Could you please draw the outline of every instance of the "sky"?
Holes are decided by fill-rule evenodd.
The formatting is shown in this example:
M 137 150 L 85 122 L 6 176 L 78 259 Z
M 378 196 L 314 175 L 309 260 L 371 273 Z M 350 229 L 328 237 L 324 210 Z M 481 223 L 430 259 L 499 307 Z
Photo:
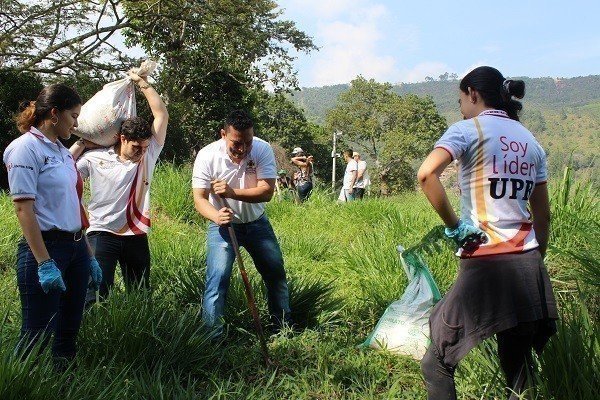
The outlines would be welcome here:
M 446 72 L 464 75 L 476 66 L 489 65 L 498 68 L 506 77 L 569 77 L 600 74 L 600 0 L 547 1 L 507 0 L 502 1 L 382 0 L 278 0 L 283 13 L 282 18 L 294 21 L 299 29 L 311 36 L 320 50 L 307 54 L 294 52 L 300 86 L 309 87 L 347 83 L 358 75 L 392 83 L 423 81 L 426 76 L 437 77 Z

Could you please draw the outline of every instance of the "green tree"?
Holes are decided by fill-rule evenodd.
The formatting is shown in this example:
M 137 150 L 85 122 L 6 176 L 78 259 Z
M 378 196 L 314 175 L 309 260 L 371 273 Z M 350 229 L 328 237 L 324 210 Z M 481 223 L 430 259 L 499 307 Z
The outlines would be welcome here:
M 124 34 L 126 47 L 140 46 L 146 54 L 160 61 L 160 67 L 155 76 L 157 87 L 168 105 L 171 117 L 170 137 L 163 154 L 166 159 L 185 160 L 197 149 L 213 139 L 225 115 L 233 108 L 252 109 L 257 99 L 256 93 L 267 85 L 279 92 L 298 87 L 290 50 L 307 52 L 316 49 L 310 37 L 296 28 L 295 23 L 281 18 L 281 12 L 276 2 L 269 0 L 232 1 L 228 0 L 54 0 L 46 1 L 26 0 L 0 1 L 0 65 L 18 72 L 29 71 L 55 76 L 76 74 L 109 79 L 138 63 L 116 47 L 113 38 L 116 33 Z
M 316 49 L 311 39 L 295 27 L 294 23 L 280 18 L 281 11 L 275 2 L 268 0 L 251 0 L 243 2 L 233 2 L 229 0 L 186 1 L 162 2 L 150 19 L 143 17 L 156 1 L 127 2 L 125 6 L 132 26 L 124 32 L 128 43 L 140 45 L 149 55 L 162 61 L 159 73 L 159 89 L 167 97 L 171 114 L 181 124 L 177 131 L 171 131 L 171 135 L 176 137 L 177 148 L 165 149 L 167 155 L 185 155 L 186 148 L 198 149 L 213 139 L 227 113 L 234 108 L 255 109 L 264 85 L 270 85 L 277 93 L 298 86 L 292 66 L 293 57 L 289 53 L 290 49 L 307 52 Z
M 391 91 L 392 86 L 388 83 L 379 83 L 372 79 L 367 80 L 360 75 L 351 82 L 349 90 L 340 94 L 336 106 L 329 111 L 326 116 L 326 126 L 331 131 L 341 131 L 346 142 L 353 142 L 368 154 L 371 159 L 378 163 L 382 135 L 388 130 L 387 121 L 389 117 L 388 106 L 395 96 Z
M 343 132 L 344 140 L 354 148 L 362 149 L 373 162 L 377 173 L 375 178 L 379 183 L 381 194 L 389 194 L 414 187 L 414 170 L 412 164 L 423 157 L 431 148 L 434 141 L 446 128 L 445 119 L 440 116 L 431 97 L 419 97 L 414 95 L 400 96 L 391 91 L 392 87 L 389 83 L 379 83 L 373 80 L 367 80 L 360 76 L 351 82 L 350 89 L 339 96 L 337 104 L 326 116 L 327 128 L 331 131 L 338 130 Z
M 117 0 L 90 1 L 86 0 L 0 0 L 0 67 L 13 69 L 19 72 L 31 72 L 62 75 L 91 70 L 110 72 L 126 69 L 131 63 L 131 58 L 112 44 L 110 39 L 119 31 L 130 26 L 130 21 L 123 14 L 122 5 L 123 1 Z
M 420 162 L 431 150 L 434 142 L 447 128 L 446 120 L 438 112 L 433 99 L 429 96 L 422 97 L 410 94 L 401 97 L 397 95 L 389 105 L 390 118 L 388 120 L 389 129 L 383 137 L 380 161 L 381 161 L 380 175 L 384 178 L 381 183 L 383 193 L 396 193 L 403 190 L 414 188 L 416 177 L 415 164 Z
M 520 119 L 527 128 L 534 133 L 541 133 L 546 131 L 546 122 L 544 117 L 539 110 L 535 109 L 528 108 L 523 111 Z
M 261 90 L 257 95 L 257 99 L 253 111 L 256 123 L 255 129 L 257 136 L 270 142 L 279 145 L 285 152 L 285 168 L 290 169 L 290 153 L 293 148 L 299 146 L 309 154 L 314 156 L 315 173 L 321 180 L 330 180 L 331 172 L 329 167 L 330 159 L 328 139 L 323 128 L 315 124 L 308 122 L 303 112 L 282 94 L 272 94 Z
M 0 131 L 2 134 L 0 137 L 0 148 L 3 152 L 10 142 L 21 134 L 16 127 L 14 116 L 18 113 L 20 102 L 35 100 L 39 92 L 43 87 L 40 80 L 36 75 L 29 73 L 17 73 L 13 71 L 4 70 L 0 70 Z M 7 177 L 5 168 L 0 168 L 0 188 L 4 189 L 8 187 Z

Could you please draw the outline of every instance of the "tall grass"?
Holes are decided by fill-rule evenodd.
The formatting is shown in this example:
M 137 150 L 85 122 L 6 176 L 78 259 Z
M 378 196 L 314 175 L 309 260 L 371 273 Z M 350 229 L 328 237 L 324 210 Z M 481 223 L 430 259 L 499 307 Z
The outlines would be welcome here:
M 299 205 L 287 200 L 270 202 L 266 209 L 281 244 L 288 275 L 293 316 L 301 330 L 272 336 L 268 340 L 269 351 L 278 364 L 274 369 L 263 365 L 239 275 L 234 266 L 226 309 L 227 335 L 221 342 L 210 342 L 199 318 L 206 266 L 206 223 L 198 217 L 190 195 L 191 168 L 160 164 L 153 185 L 153 230 L 149 236 L 152 256 L 151 292 L 126 294 L 120 281 L 106 303 L 87 309 L 79 337 L 78 362 L 65 373 L 56 373 L 47 352 L 36 362 L 20 362 L 11 354 L 20 328 L 20 307 L 14 272 L 16 240 L 21 235 L 9 197 L 0 195 L 0 216 L 3 222 L 0 246 L 0 399 L 121 399 L 418 399 L 426 396 L 418 362 L 387 353 L 357 349 L 389 303 L 401 297 L 407 283 L 395 246 L 401 243 L 406 249 L 419 244 L 419 253 L 425 258 L 443 294 L 455 280 L 458 263 L 450 247 L 434 248 L 439 220 L 422 195 L 414 193 L 386 199 L 372 198 L 348 204 L 336 204 L 334 194 L 318 187 L 306 203 Z M 537 359 L 537 387 L 528 397 L 542 400 L 595 399 L 598 386 L 598 308 L 597 276 L 599 211 L 596 188 L 574 180 L 567 169 L 563 179 L 552 188 L 552 241 L 546 260 L 560 300 L 561 318 L 558 324 L 559 332 L 548 344 L 544 353 Z M 494 340 L 483 343 L 466 358 L 456 373 L 460 396 L 465 399 L 504 399 L 504 380 L 496 358 Z M 247 253 L 243 253 L 262 319 L 268 321 L 264 286 Z
M 566 399 L 590 399 L 597 398 L 600 385 L 600 331 L 597 321 L 593 321 L 585 305 L 576 299 L 562 302 L 561 318 L 558 322 L 558 333 L 548 344 L 540 359 L 542 375 L 540 375 L 538 384 L 540 393 L 543 398 Z

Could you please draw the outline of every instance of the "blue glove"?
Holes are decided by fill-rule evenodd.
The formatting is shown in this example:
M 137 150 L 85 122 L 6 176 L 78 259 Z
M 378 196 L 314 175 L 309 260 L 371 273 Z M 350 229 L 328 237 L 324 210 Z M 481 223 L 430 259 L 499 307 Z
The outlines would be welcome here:
M 61 273 L 53 259 L 49 259 L 44 261 L 38 265 L 38 273 L 39 281 L 44 292 L 47 294 L 51 291 L 56 291 L 58 290 L 62 292 L 66 291 L 66 287 L 62 277 Z
M 482 244 L 488 241 L 487 235 L 479 228 L 465 223 L 461 219 L 454 228 L 445 228 L 444 232 L 447 237 L 451 239 L 460 247 L 468 251 L 473 251 Z
M 91 280 L 90 284 L 94 289 L 98 290 L 102 281 L 102 270 L 98 262 L 95 258 L 96 257 L 91 257 L 90 260 L 90 272 Z

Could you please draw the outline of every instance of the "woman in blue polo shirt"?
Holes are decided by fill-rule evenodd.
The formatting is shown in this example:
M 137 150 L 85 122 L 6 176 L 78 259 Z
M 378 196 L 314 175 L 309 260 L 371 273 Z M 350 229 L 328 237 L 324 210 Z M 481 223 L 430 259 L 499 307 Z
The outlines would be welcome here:
M 54 336 L 52 351 L 55 360 L 62 364 L 66 360 L 74 358 L 76 350 L 75 341 L 81 323 L 88 280 L 91 273 L 93 283 L 97 285 L 101 282 L 101 271 L 97 262 L 89 253 L 82 231 L 86 226 L 87 221 L 81 205 L 82 182 L 70 152 L 58 139 L 68 139 L 76 126 L 82 103 L 78 94 L 68 86 L 57 84 L 45 87 L 35 100 L 25 105 L 17 118 L 17 126 L 23 134 L 6 148 L 3 159 L 8 171 L 10 192 L 24 237 L 18 242 L 17 278 L 22 310 L 22 328 L 17 350 L 23 357 L 29 353 L 36 342 L 42 340 L 42 348 L 46 346 L 53 332 Z

